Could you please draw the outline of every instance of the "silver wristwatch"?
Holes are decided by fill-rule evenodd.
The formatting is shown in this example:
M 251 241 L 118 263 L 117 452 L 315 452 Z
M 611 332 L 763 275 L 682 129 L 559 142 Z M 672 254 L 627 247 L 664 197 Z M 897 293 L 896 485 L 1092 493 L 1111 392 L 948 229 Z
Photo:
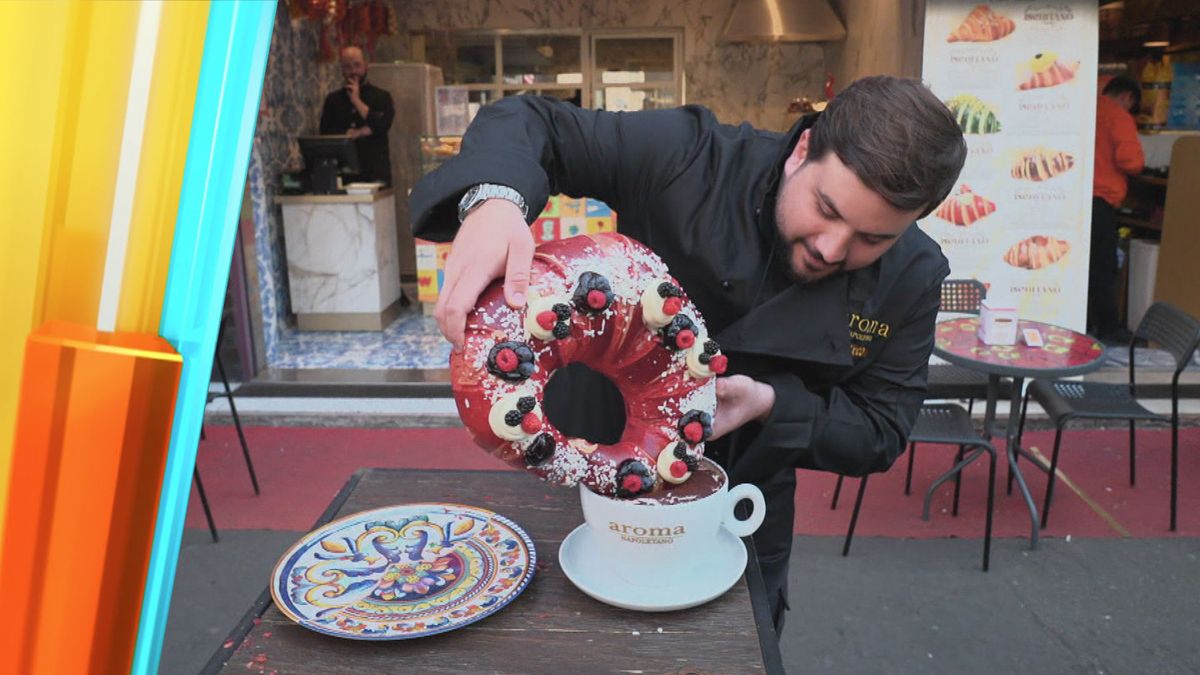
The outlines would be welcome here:
M 489 183 L 483 183 L 468 189 L 461 199 L 458 206 L 458 215 L 460 223 L 464 220 L 471 211 L 488 199 L 501 199 L 511 202 L 519 207 L 523 217 L 527 219 L 528 209 L 524 199 L 518 191 L 508 186 Z

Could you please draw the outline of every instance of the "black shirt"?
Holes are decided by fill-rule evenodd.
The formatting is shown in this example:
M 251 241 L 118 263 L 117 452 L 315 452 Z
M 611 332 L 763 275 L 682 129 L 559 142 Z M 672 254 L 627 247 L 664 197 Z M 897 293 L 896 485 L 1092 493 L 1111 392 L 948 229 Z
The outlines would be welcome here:
M 363 80 L 360 84 L 360 97 L 369 109 L 367 117 L 363 118 L 350 100 L 349 95 L 344 88 L 332 92 L 325 97 L 320 122 L 320 134 L 345 134 L 349 129 L 367 126 L 373 131 L 370 136 L 359 138 L 355 142 L 360 168 L 357 178 L 363 181 L 379 181 L 391 186 L 391 169 L 389 155 L 388 132 L 394 117 L 394 108 L 392 98 L 388 92 Z

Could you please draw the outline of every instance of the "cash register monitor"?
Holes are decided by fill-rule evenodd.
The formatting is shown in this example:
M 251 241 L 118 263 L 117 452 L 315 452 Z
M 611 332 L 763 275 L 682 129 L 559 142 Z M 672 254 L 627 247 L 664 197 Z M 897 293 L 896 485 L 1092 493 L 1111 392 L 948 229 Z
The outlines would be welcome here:
M 317 194 L 331 194 L 338 191 L 337 178 L 339 174 L 359 174 L 359 164 L 354 140 L 344 135 L 298 136 L 299 144 L 306 168 L 309 172 L 313 192 Z

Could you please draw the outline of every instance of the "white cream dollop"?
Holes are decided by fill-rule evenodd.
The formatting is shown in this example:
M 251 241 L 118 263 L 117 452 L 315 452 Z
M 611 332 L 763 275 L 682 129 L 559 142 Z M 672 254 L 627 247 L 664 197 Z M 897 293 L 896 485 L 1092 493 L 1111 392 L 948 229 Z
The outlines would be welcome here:
M 663 283 L 671 283 L 666 279 L 658 279 L 651 282 L 642 292 L 640 300 L 643 321 L 647 327 L 653 330 L 657 330 L 671 323 L 675 316 L 664 312 L 664 299 L 658 294 L 658 287 Z
M 692 471 L 685 471 L 682 476 L 675 476 L 671 471 L 671 466 L 677 461 L 683 461 L 675 456 L 674 451 L 678 444 L 672 444 L 660 451 L 656 464 L 657 472 L 663 480 L 673 484 L 680 484 L 688 480 L 692 476 Z
M 554 340 L 553 329 L 547 330 L 541 327 L 537 320 L 538 315 L 546 311 L 552 311 L 555 304 L 570 304 L 565 300 L 551 296 L 539 296 L 528 301 L 524 321 L 524 326 L 528 334 L 536 338 L 546 341 Z
M 704 346 L 708 340 L 707 335 L 699 335 L 694 344 L 689 350 L 686 357 L 686 362 L 689 375 L 696 379 L 705 379 L 711 377 L 715 374 L 710 367 L 699 360 L 699 357 L 704 354 Z
M 521 425 L 509 426 L 505 420 L 506 414 L 510 411 L 518 409 L 518 401 L 525 396 L 529 396 L 531 394 L 519 392 L 504 396 L 496 401 L 489 412 L 488 418 L 490 427 L 497 437 L 507 441 L 519 441 L 527 439 L 534 435 L 525 432 Z M 540 406 L 535 405 L 532 413 L 542 420 Z

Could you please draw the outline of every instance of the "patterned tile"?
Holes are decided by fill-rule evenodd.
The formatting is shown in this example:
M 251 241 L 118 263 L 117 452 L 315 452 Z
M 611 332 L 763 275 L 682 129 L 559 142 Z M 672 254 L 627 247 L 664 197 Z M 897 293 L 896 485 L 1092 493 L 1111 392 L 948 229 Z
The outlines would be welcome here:
M 293 369 L 320 368 L 343 369 L 431 369 L 447 367 L 451 347 L 439 333 L 434 319 L 414 312 L 404 314 L 381 332 L 304 332 L 285 328 L 278 341 L 272 367 Z

